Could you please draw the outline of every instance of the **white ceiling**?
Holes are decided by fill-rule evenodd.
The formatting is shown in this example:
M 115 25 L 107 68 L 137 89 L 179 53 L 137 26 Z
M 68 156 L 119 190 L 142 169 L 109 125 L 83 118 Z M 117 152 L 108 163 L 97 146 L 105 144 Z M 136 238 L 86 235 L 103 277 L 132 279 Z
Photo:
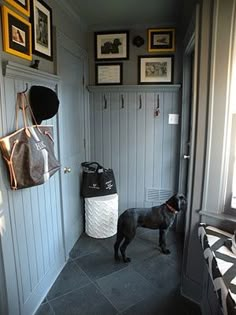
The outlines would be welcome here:
M 146 26 L 165 26 L 173 24 L 178 20 L 182 9 L 183 0 L 66 0 L 71 9 L 79 16 L 82 23 L 86 25 L 89 29 L 94 30 L 105 29 L 105 27 L 118 27 L 139 26 L 145 25 Z

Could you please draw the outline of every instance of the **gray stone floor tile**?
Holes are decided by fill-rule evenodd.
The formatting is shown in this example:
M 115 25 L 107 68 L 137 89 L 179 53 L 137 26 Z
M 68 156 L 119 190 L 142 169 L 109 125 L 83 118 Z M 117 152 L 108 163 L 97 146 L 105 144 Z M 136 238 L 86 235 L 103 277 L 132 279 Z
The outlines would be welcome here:
M 45 304 L 41 304 L 41 305 L 35 314 L 36 315 L 54 315 L 54 312 L 50 306 L 49 303 L 43 303 Z
M 153 294 L 153 286 L 138 273 L 131 268 L 128 267 L 124 269 L 109 275 L 103 278 L 96 281 L 97 284 L 101 290 L 101 291 L 116 308 L 120 312 L 124 310 L 138 302 L 148 296 Z
M 90 280 L 88 277 L 79 267 L 76 263 L 72 261 L 67 263 L 60 274 L 50 290 L 47 296 L 47 299 L 50 300 L 67 293 L 71 291 L 82 287 L 92 282 Z
M 63 296 L 50 302 L 55 313 L 55 315 L 113 315 L 117 314 L 117 311 L 107 299 L 103 296 L 98 288 L 96 288 L 94 284 L 90 284 L 90 285 L 74 291 Z
M 101 247 L 99 243 L 100 240 L 92 238 L 88 236 L 84 233 L 79 239 L 74 246 L 69 255 L 71 259 L 76 259 L 83 256 L 87 255 L 91 253 L 99 251 Z
M 179 288 L 180 284 L 181 274 L 178 268 L 172 265 L 170 261 L 170 255 L 161 254 L 161 255 L 148 258 L 144 262 L 137 264 L 139 263 L 133 265 L 134 270 L 135 270 L 140 274 L 153 285 L 156 290 L 164 290 L 164 292 L 168 293 L 168 291 L 175 288 Z
M 182 235 L 170 230 L 167 237 L 167 243 L 168 247 L 171 251 L 171 255 L 165 255 L 161 253 L 158 245 L 159 235 L 159 231 L 140 228 L 137 231 L 135 238 L 127 248 L 127 256 L 131 257 L 132 261 L 128 264 L 122 261 L 118 262 L 114 262 L 114 245 L 116 236 L 104 239 L 95 239 L 83 234 L 76 243 L 70 254 L 70 259 L 49 292 L 47 296 L 35 315 L 135 315 L 201 315 L 199 307 L 180 296 L 179 292 L 180 288 L 180 281 L 182 265 L 183 239 Z
M 95 252 L 89 255 L 87 255 L 76 260 L 75 261 L 79 266 L 92 280 L 96 280 L 109 274 L 124 268 L 126 267 L 126 264 L 121 263 L 117 263 L 114 259 L 113 254 L 104 248 L 103 247 L 103 251 Z

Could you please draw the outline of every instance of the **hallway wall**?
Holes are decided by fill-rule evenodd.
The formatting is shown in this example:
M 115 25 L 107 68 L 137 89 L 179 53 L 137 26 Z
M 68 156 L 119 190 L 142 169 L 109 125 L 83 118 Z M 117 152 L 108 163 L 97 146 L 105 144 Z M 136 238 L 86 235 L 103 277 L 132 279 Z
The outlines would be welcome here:
M 43 0 L 52 8 L 53 32 L 53 48 L 54 58 L 53 62 L 49 61 L 44 58 L 40 57 L 36 55 L 33 55 L 33 60 L 38 59 L 40 60 L 39 69 L 46 72 L 56 74 L 57 53 L 56 52 L 56 36 L 57 31 L 60 31 L 72 40 L 76 42 L 82 49 L 86 49 L 87 45 L 86 27 L 80 23 L 80 21 L 76 15 L 67 7 L 66 2 L 58 0 Z M 28 66 L 32 63 L 26 60 L 7 53 L 3 52 L 2 40 L 0 42 L 0 49 L 3 62 L 4 61 L 11 61 Z M 2 0 L 0 0 L 0 5 L 7 5 L 12 11 L 16 10 L 6 2 Z M 0 27 L 0 35 L 2 39 L 2 37 L 2 27 Z

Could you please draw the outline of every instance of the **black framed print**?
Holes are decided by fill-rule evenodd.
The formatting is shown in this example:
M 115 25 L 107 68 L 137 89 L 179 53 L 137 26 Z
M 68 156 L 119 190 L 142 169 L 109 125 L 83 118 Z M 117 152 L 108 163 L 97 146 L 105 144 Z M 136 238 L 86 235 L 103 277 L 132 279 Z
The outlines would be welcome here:
M 96 84 L 99 85 L 122 85 L 123 73 L 122 63 L 107 63 L 105 64 L 96 64 L 96 72 L 95 70 L 96 76 Z
M 173 28 L 163 28 L 161 29 L 148 29 L 148 52 L 174 52 L 175 50 L 175 29 Z
M 52 36 L 52 11 L 50 7 L 42 0 L 31 0 L 32 12 L 32 35 L 33 49 L 33 53 L 40 56 L 53 61 L 53 49 L 52 45 L 53 41 Z
M 3 37 L 3 50 L 6 52 L 14 55 L 28 60 L 32 60 L 32 56 L 31 33 L 31 24 L 25 19 L 14 11 L 10 10 L 7 6 L 2 6 L 2 15 Z
M 115 32 L 97 32 L 94 34 L 95 38 L 95 59 L 100 61 L 109 60 L 128 59 L 129 55 L 129 35 L 128 31 L 117 31 Z
M 138 83 L 141 84 L 169 84 L 173 82 L 173 68 L 174 60 L 173 56 L 166 56 L 162 55 L 164 56 L 139 56 L 138 61 L 138 76 L 139 74 Z

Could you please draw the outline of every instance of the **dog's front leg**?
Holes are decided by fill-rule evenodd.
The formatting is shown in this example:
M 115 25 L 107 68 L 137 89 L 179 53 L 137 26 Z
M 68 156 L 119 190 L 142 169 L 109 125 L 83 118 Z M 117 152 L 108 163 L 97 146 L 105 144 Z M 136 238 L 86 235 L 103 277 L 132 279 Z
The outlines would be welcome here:
M 166 248 L 166 238 L 167 230 L 161 229 L 159 231 L 159 246 L 160 246 L 163 253 L 166 254 L 170 254 L 170 250 Z

